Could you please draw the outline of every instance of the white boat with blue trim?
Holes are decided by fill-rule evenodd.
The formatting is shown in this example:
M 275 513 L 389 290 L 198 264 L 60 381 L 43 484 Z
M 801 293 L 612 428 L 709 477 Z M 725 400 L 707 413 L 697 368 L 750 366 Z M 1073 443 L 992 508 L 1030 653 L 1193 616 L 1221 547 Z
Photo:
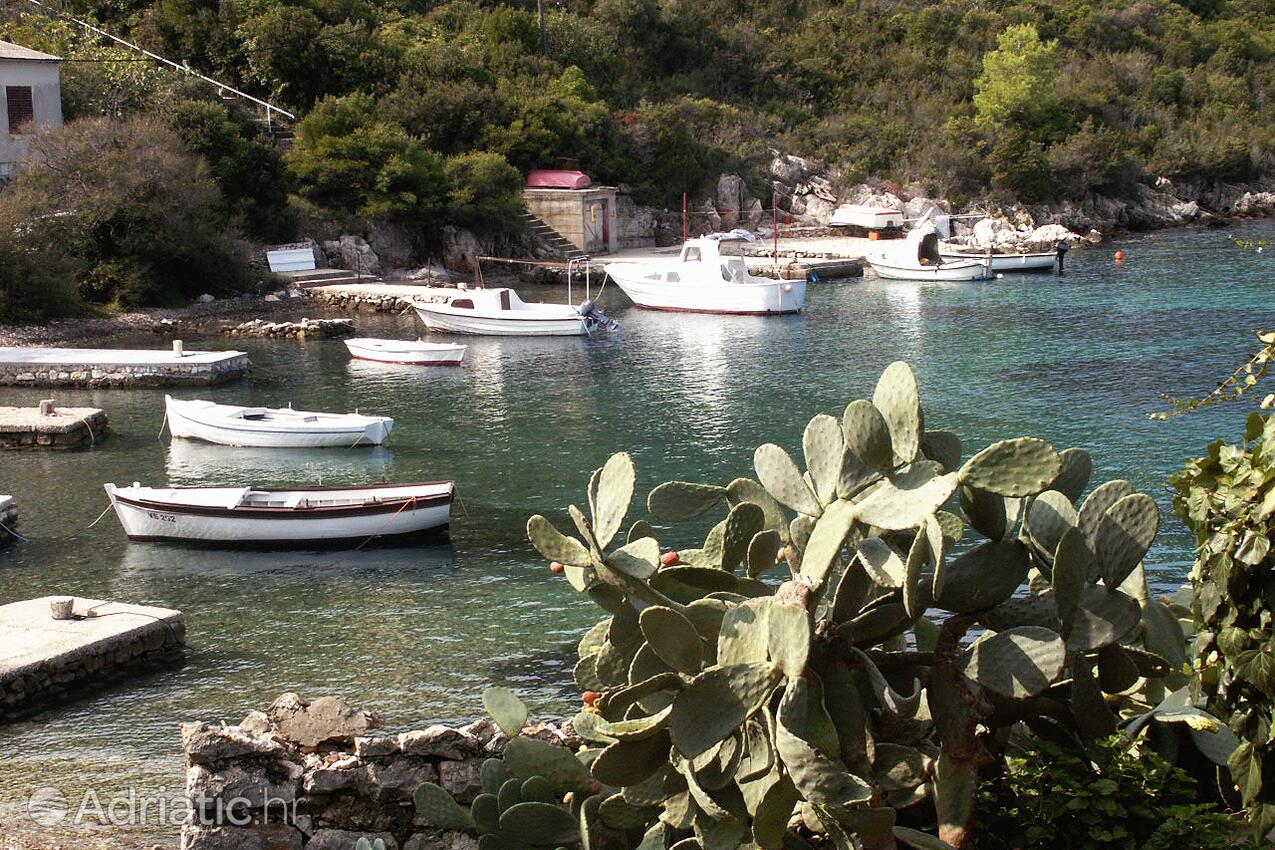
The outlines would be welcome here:
M 383 444 L 390 435 L 395 421 L 390 417 L 305 411 L 288 408 L 273 408 L 218 404 L 207 400 L 183 400 L 165 396 L 167 424 L 173 437 L 195 439 L 228 446 L 282 448 L 311 448 L 369 446 Z

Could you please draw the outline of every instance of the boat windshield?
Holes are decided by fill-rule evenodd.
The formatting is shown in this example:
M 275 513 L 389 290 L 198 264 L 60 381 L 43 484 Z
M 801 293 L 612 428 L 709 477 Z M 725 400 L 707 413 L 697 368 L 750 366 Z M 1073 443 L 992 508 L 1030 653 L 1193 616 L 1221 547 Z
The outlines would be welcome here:
M 740 257 L 744 256 L 744 244 L 742 240 L 721 240 L 718 245 L 718 251 L 720 256 L 736 256 Z

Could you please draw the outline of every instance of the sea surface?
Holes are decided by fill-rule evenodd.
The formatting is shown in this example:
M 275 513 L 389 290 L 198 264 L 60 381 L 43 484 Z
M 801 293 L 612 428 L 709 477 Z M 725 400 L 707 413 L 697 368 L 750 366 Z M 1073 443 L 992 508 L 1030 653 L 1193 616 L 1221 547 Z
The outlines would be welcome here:
M 640 474 L 634 518 L 643 516 L 646 491 L 670 478 L 722 483 L 749 474 L 754 446 L 773 440 L 799 455 L 802 428 L 816 412 L 839 414 L 849 400 L 870 395 L 880 370 L 898 358 L 915 366 L 929 426 L 956 430 L 970 454 L 995 439 L 1031 434 L 1093 453 L 1096 481 L 1125 477 L 1157 499 L 1165 513 L 1163 531 L 1147 562 L 1158 589 L 1181 584 L 1191 562 L 1191 540 L 1170 511 L 1169 475 L 1214 439 L 1241 437 L 1250 400 L 1168 421 L 1151 421 L 1163 394 L 1204 393 L 1254 351 L 1253 329 L 1275 327 L 1275 257 L 1229 246 L 1226 234 L 1270 239 L 1275 225 L 1259 223 L 1226 230 L 1176 231 L 1070 253 L 1065 275 L 1008 275 L 994 282 L 925 284 L 862 279 L 811 285 L 804 314 L 777 318 L 699 316 L 637 311 L 614 285 L 606 286 L 599 305 L 621 321 L 621 331 L 593 339 L 472 339 L 463 368 L 420 369 L 351 361 L 340 341 L 187 339 L 187 348 L 243 348 L 255 367 L 247 380 L 214 389 L 181 389 L 175 394 L 224 402 L 389 414 L 397 423 L 388 447 L 345 450 L 239 450 L 166 438 L 162 390 L 38 391 L 0 389 L 0 405 L 31 405 L 51 394 L 63 405 L 102 407 L 113 433 L 95 449 L 71 453 L 0 453 L 0 492 L 17 495 L 26 544 L 0 555 L 0 604 L 53 593 L 174 607 L 185 611 L 191 651 L 186 666 L 114 687 L 101 695 L 0 729 L 0 804 L 20 805 L 37 785 L 110 794 L 126 787 L 180 796 L 183 777 L 178 727 L 183 720 L 236 721 L 285 692 L 345 695 L 398 728 L 480 714 L 479 693 L 490 682 L 514 687 L 540 715 L 566 712 L 575 698 L 570 676 L 576 640 L 601 615 L 548 570 L 523 536 L 527 517 L 540 511 L 567 527 L 566 505 L 583 502 L 587 476 L 614 451 L 632 451 Z M 112 515 L 89 527 L 107 505 L 102 482 L 158 484 L 412 481 L 455 478 L 461 495 L 449 544 L 349 552 L 242 553 L 128 543 Z M 415 338 L 422 330 L 412 317 L 356 314 L 359 335 Z M 704 528 L 664 535 L 668 545 L 696 545 Z M 540 287 L 524 298 L 561 301 L 565 291 Z

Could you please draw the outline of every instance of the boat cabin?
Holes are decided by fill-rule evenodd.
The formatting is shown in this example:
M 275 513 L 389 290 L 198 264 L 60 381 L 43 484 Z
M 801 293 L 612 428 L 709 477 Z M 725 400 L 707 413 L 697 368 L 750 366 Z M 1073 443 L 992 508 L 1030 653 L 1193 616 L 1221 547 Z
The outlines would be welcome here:
M 741 238 L 724 238 L 702 237 L 688 240 L 683 246 L 679 258 L 681 264 L 693 264 L 707 269 L 717 266 L 724 281 L 729 282 L 746 279 L 749 275 L 745 260 L 745 247 L 748 240 Z M 670 270 L 665 277 L 668 282 L 676 282 L 680 280 L 679 272 Z
M 465 295 L 453 298 L 448 302 L 451 307 L 461 309 L 496 309 L 504 311 L 516 309 L 524 303 L 513 290 L 506 288 L 466 290 Z

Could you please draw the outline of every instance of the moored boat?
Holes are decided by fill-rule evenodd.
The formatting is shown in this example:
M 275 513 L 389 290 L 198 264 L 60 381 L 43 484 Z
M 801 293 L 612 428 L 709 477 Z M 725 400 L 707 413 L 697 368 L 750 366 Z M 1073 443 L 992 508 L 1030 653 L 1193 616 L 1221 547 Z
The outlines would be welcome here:
M 944 262 L 972 261 L 989 261 L 990 271 L 996 273 L 1033 272 L 1053 270 L 1057 264 L 1057 252 L 1041 252 L 998 254 L 979 253 L 974 251 L 956 250 L 944 247 L 941 251 L 941 256 Z
M 636 305 L 647 309 L 705 313 L 752 315 L 774 315 L 800 312 L 804 305 L 806 280 L 782 280 L 752 275 L 746 267 L 743 248 L 752 235 L 738 232 L 691 239 L 685 243 L 677 260 L 657 263 L 620 262 L 606 265 L 606 272 Z
M 880 251 L 868 254 L 865 258 L 879 277 L 891 279 L 927 281 L 967 281 L 990 279 L 993 275 L 987 257 L 976 259 L 946 260 L 939 251 L 937 233 L 933 225 L 923 221 L 919 226 L 908 233 L 906 238 Z
M 613 329 L 619 325 L 598 311 L 591 301 L 586 301 L 578 307 L 570 304 L 526 303 L 510 288 L 468 289 L 445 303 L 415 302 L 412 307 L 429 330 L 460 334 L 504 336 L 571 336 L 588 335 L 597 327 Z
M 388 437 L 395 422 L 391 417 L 313 412 L 292 409 L 225 405 L 203 400 L 182 400 L 165 396 L 167 424 L 173 437 L 196 439 L 228 446 L 282 448 L 350 447 L 358 445 L 381 445 Z
M 231 487 L 150 488 L 136 483 L 130 486 L 103 485 L 122 527 L 131 540 L 177 542 L 217 546 L 276 546 L 280 547 L 356 545 L 405 538 L 447 528 L 455 487 L 452 481 L 411 484 L 385 484 L 351 487 L 302 487 L 290 489 Z
M 464 345 L 418 341 L 367 338 L 353 338 L 343 340 L 353 358 L 402 365 L 441 366 L 460 366 L 468 348 Z

